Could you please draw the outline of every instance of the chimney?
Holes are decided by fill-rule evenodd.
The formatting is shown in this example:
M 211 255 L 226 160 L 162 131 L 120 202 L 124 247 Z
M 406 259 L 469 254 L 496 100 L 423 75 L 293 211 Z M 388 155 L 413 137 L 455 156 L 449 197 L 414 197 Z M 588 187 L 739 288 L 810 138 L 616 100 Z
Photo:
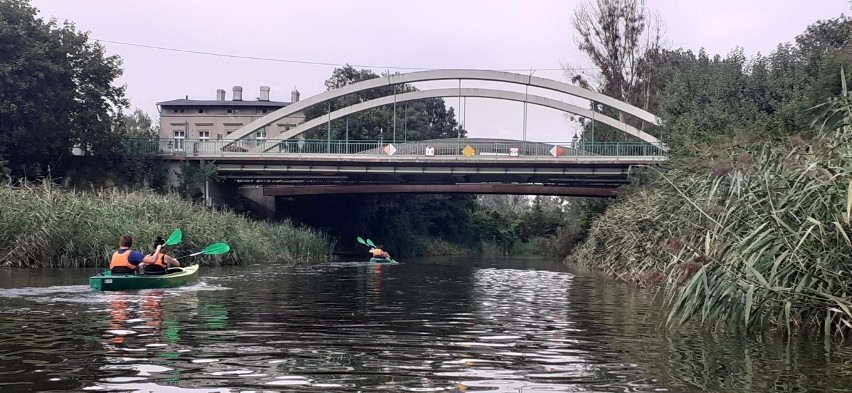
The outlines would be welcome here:
M 270 87 L 266 86 L 261 86 L 260 89 L 260 94 L 259 101 L 269 101 L 270 99 Z
M 298 90 L 294 87 L 293 91 L 291 93 L 291 103 L 293 103 L 298 102 L 300 98 L 300 94 Z
M 217 89 L 216 94 L 216 99 L 219 101 L 225 101 L 225 94 L 226 94 L 225 90 L 221 89 Z
M 240 86 L 234 86 L 233 89 L 233 101 L 242 101 L 242 87 Z

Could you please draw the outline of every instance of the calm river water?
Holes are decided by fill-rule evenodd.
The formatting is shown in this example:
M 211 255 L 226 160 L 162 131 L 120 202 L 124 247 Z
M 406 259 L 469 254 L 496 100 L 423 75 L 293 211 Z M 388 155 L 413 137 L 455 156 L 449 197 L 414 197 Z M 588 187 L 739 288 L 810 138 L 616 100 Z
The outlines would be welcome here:
M 852 348 L 809 337 L 785 338 L 773 335 L 754 337 L 707 333 L 695 328 L 672 333 L 659 328 L 662 319 L 651 293 L 592 275 L 572 273 L 560 265 L 534 259 L 426 259 L 388 266 L 345 261 L 292 269 L 263 266 L 201 269 L 199 284 L 177 289 L 113 293 L 92 293 L 85 283 L 92 270 L 0 270 L 0 392 L 109 391 L 133 392 L 386 391 L 601 392 L 663 391 L 686 392 L 849 391 L 852 386 Z

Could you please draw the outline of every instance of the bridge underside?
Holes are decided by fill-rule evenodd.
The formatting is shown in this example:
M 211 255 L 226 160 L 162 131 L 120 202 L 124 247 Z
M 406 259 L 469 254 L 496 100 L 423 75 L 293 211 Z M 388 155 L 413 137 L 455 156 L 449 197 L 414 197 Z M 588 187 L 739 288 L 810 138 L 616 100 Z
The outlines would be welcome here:
M 243 185 L 265 186 L 265 196 L 378 193 L 454 193 L 553 195 L 611 197 L 615 189 L 627 183 L 629 167 L 642 162 L 609 160 L 574 162 L 563 160 L 539 160 L 520 162 L 493 159 L 447 160 L 400 159 L 392 161 L 366 157 L 362 158 L 259 157 L 255 158 L 243 157 L 230 159 L 223 157 L 215 161 L 219 177 Z M 193 160 L 185 156 L 181 161 Z
M 303 185 L 281 186 L 266 186 L 263 190 L 263 196 L 290 196 L 344 194 L 414 193 L 419 194 L 445 194 L 449 193 L 462 194 L 499 194 L 522 195 L 544 195 L 586 197 L 612 197 L 615 193 L 615 188 L 603 187 L 584 187 L 550 186 L 530 184 L 465 183 L 467 184 L 402 184 L 390 185 L 386 184 L 338 185 Z

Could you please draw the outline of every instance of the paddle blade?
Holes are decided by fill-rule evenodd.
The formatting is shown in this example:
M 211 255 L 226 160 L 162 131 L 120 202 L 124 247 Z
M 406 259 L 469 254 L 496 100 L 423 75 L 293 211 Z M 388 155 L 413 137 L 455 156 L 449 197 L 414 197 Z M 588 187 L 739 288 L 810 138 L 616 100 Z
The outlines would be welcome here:
M 375 247 L 375 244 L 369 239 L 367 239 L 367 245 L 372 246 L 370 247 Z
M 206 255 L 218 255 L 226 253 L 230 250 L 230 246 L 225 243 L 215 243 L 208 246 L 203 250 L 202 250 L 201 254 Z
M 182 239 L 182 231 L 178 228 L 173 231 L 173 232 L 168 238 L 165 243 L 165 245 L 170 246 L 175 245 L 180 243 Z
M 357 242 L 363 245 L 368 245 L 364 240 L 363 238 L 359 237 L 357 237 Z M 852 182 L 849 183 L 852 184 Z M 849 188 L 852 189 L 852 187 Z M 850 194 L 851 195 L 852 195 L 852 193 Z

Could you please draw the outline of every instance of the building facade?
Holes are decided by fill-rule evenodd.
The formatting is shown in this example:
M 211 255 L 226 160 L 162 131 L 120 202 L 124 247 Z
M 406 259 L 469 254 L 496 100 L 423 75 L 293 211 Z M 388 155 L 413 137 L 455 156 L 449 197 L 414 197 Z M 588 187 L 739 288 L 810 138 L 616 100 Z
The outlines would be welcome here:
M 218 88 L 215 100 L 191 100 L 187 98 L 161 102 L 157 103 L 160 120 L 160 140 L 172 140 L 171 148 L 175 151 L 183 151 L 187 149 L 186 142 L 201 143 L 213 140 L 228 140 L 231 133 L 259 118 L 299 100 L 299 92 L 294 89 L 291 93 L 291 102 L 270 101 L 270 87 L 260 86 L 259 97 L 252 101 L 243 100 L 242 87 L 234 86 L 231 100 L 226 100 L 226 91 Z M 253 139 L 260 144 L 268 138 L 273 138 L 304 121 L 304 113 L 300 111 L 258 131 L 249 139 Z

